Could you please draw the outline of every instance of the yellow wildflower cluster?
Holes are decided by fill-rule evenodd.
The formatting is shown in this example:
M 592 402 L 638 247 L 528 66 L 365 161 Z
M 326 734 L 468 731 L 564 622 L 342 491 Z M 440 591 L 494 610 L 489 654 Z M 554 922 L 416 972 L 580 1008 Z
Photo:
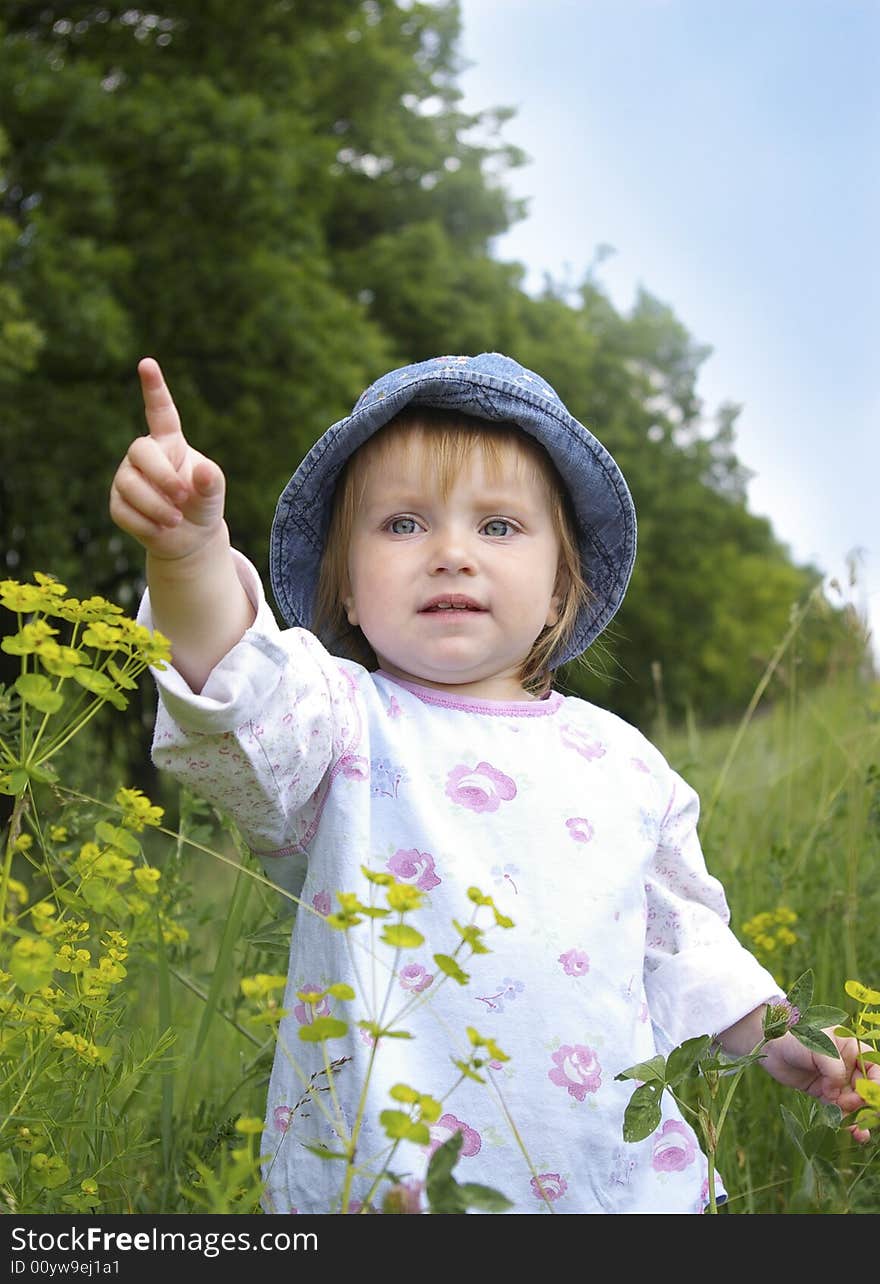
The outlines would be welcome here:
M 797 914 L 787 906 L 779 906 L 775 910 L 760 912 L 745 922 L 741 928 L 743 935 L 748 938 L 755 954 L 761 963 L 768 966 L 778 958 L 780 954 L 796 943 L 799 938 L 791 927 L 797 920 Z
M 54 1045 L 63 1050 L 71 1051 L 81 1060 L 92 1067 L 105 1063 L 111 1053 L 109 1048 L 96 1045 L 85 1037 L 68 1030 L 64 1030 L 56 1034 L 53 1038 Z
M 122 810 L 122 823 L 124 827 L 141 833 L 145 826 L 158 826 L 161 822 L 164 812 L 163 808 L 151 804 L 150 799 L 145 796 L 141 790 L 134 788 L 120 788 L 115 795 L 115 801 Z
M 277 1025 L 286 1014 L 286 1009 L 281 1007 L 274 991 L 283 990 L 286 984 L 286 975 L 259 973 L 253 976 L 241 978 L 240 988 L 244 997 L 254 1002 L 257 1012 L 249 1017 L 253 1024 L 270 1026 Z M 315 1002 L 322 996 L 316 996 Z

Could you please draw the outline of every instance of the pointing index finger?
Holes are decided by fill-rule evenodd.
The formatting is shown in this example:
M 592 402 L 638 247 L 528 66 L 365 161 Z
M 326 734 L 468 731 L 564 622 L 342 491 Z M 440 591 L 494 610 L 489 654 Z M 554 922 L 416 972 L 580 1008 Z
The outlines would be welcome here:
M 150 436 L 156 439 L 167 438 L 182 432 L 179 415 L 158 363 L 152 358 L 143 358 L 138 365 L 138 372 L 140 379 L 146 418 Z

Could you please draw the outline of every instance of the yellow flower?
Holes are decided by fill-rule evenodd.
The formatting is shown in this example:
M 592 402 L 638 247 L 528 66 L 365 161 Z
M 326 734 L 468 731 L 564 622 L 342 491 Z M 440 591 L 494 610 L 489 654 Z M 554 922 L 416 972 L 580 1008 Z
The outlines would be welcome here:
M 32 835 L 25 833 L 20 833 L 17 837 L 13 845 L 13 851 L 24 853 L 30 850 L 33 845 L 33 839 Z
M 68 835 L 67 827 L 55 825 L 49 825 L 48 834 L 51 841 L 61 843 L 67 841 Z
M 158 806 L 154 806 L 141 790 L 133 788 L 120 788 L 115 795 L 115 800 L 122 810 L 122 825 L 141 833 L 145 825 L 158 826 L 161 822 L 165 810 Z
M 9 610 L 18 614 L 28 614 L 40 610 L 43 606 L 52 601 L 52 595 L 46 593 L 37 586 L 29 584 L 22 584 L 13 580 L 0 581 L 0 603 Z
M 158 884 L 162 873 L 154 867 L 145 866 L 135 869 L 134 874 L 134 879 L 141 892 L 152 897 L 158 893 Z
M 189 940 L 189 932 L 187 928 L 176 921 L 162 918 L 161 923 L 161 927 L 163 940 L 166 944 L 179 943 L 184 943 Z
M 110 619 L 122 614 L 123 608 L 99 596 L 94 596 L 85 600 L 79 600 L 75 598 L 66 598 L 58 607 L 57 614 L 73 623 L 86 623 Z
M 0 646 L 6 653 L 21 656 L 31 654 L 39 650 L 44 646 L 51 645 L 50 639 L 58 634 L 58 630 L 54 628 L 44 619 L 39 619 L 23 626 L 16 634 L 8 635 L 2 639 Z
M 243 996 L 250 998 L 262 998 L 273 990 L 283 988 L 286 983 L 286 976 L 279 974 L 265 974 L 261 973 L 251 977 L 242 978 L 240 985 Z
M 70 944 L 64 944 L 59 948 L 56 965 L 59 971 L 74 974 L 82 973 L 91 963 L 91 956 L 89 951 L 85 949 L 74 949 Z
M 29 898 L 29 893 L 25 884 L 13 878 L 9 878 L 7 885 L 9 892 L 21 906 L 27 905 Z
M 255 1117 L 242 1117 L 237 1120 L 235 1126 L 236 1131 L 248 1135 L 258 1135 L 264 1130 L 264 1123 L 262 1119 Z

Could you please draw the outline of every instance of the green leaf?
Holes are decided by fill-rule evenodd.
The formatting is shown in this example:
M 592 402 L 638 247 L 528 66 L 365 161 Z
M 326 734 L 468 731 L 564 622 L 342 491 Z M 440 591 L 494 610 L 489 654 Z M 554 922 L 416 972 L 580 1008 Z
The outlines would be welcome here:
M 808 1159 L 812 1159 L 820 1150 L 823 1145 L 836 1134 L 824 1125 L 818 1125 L 807 1130 L 802 1139 L 802 1151 Z
M 415 1089 L 405 1084 L 400 1083 L 394 1085 L 390 1090 L 390 1095 L 393 1100 L 399 1101 L 410 1104 L 418 1102 L 421 1094 Z
M 807 969 L 794 983 L 788 992 L 786 997 L 792 1006 L 797 1008 L 800 1013 L 804 1013 L 811 1006 L 814 984 L 814 975 L 811 969 Z
M 455 959 L 451 956 L 443 954 L 434 954 L 433 958 L 439 969 L 445 974 L 449 976 L 461 985 L 465 985 L 470 981 L 470 976 L 463 971 Z
M 407 924 L 390 924 L 385 927 L 380 939 L 385 943 L 398 948 L 415 948 L 424 943 L 425 936 Z
M 802 1125 L 795 1117 L 785 1106 L 781 1106 L 780 1110 L 786 1132 L 801 1154 L 805 1154 L 802 1142 L 803 1136 L 805 1131 Z
M 15 796 L 24 792 L 28 785 L 30 777 L 26 768 L 18 767 L 0 777 L 0 793 L 11 796 Z
M 32 993 L 49 984 L 52 979 L 56 954 L 54 947 L 48 940 L 31 936 L 27 936 L 18 940 L 9 953 L 8 969 L 17 985 L 26 993 Z
M 836 1059 L 840 1059 L 838 1050 L 833 1041 L 821 1031 L 811 1026 L 802 1026 L 799 1022 L 790 1028 L 790 1032 L 805 1046 L 812 1050 Z
M 300 1026 L 299 1031 L 299 1037 L 302 1041 L 315 1043 L 330 1039 L 342 1037 L 348 1031 L 348 1024 L 341 1020 L 327 1016 L 317 1017 L 313 1022 Z
M 72 676 L 75 681 L 94 694 L 106 697 L 110 691 L 114 690 L 112 679 L 102 671 L 84 667 L 79 667 L 73 670 Z
M 360 865 L 361 871 L 370 882 L 383 886 L 388 886 L 394 883 L 394 877 L 390 873 L 379 871 L 375 871 L 364 865 Z
M 338 982 L 329 986 L 328 993 L 334 997 L 341 1000 L 351 1000 L 356 997 L 355 990 L 346 983 Z
M 426 1124 L 412 1120 L 407 1112 L 394 1110 L 385 1110 L 380 1113 L 380 1121 L 388 1137 L 393 1140 L 406 1139 L 420 1145 L 426 1145 L 430 1143 L 430 1133 Z
M 506 1209 L 512 1207 L 512 1201 L 495 1189 L 475 1183 L 462 1183 L 458 1185 L 459 1195 L 466 1207 L 473 1207 L 489 1212 L 502 1212 Z
M 14 684 L 14 688 L 25 702 L 41 712 L 50 714 L 58 711 L 64 703 L 63 695 L 55 690 L 51 682 L 44 674 L 23 674 L 18 677 Z
M 139 856 L 142 849 L 139 841 L 133 832 L 120 826 L 115 826 L 106 821 L 100 821 L 95 826 L 95 834 L 99 841 L 129 856 Z
M 50 764 L 46 763 L 41 765 L 29 764 L 26 770 L 31 780 L 40 783 L 55 783 L 58 779 L 58 774 Z
M 824 1027 L 835 1026 L 849 1019 L 848 1013 L 844 1010 L 836 1007 L 824 1005 L 817 1005 L 809 1008 L 806 1012 L 801 1011 L 800 1022 L 817 1027 Z
M 625 1110 L 623 1128 L 624 1141 L 635 1142 L 643 1140 L 652 1134 L 660 1124 L 662 1115 L 660 1101 L 663 1089 L 657 1083 L 647 1082 L 636 1088 Z
M 322 1159 L 327 1160 L 347 1160 L 348 1156 L 343 1152 L 335 1152 L 326 1147 L 316 1143 L 302 1142 L 303 1147 Z
M 666 1082 L 666 1062 L 662 1055 L 658 1054 L 649 1061 L 637 1064 L 615 1075 L 615 1080 L 636 1079 L 647 1082 L 658 1082 L 662 1084 Z
M 461 1072 L 466 1077 L 478 1083 L 483 1084 L 486 1082 L 485 1078 L 479 1075 L 469 1062 L 462 1059 L 457 1059 L 453 1058 L 453 1063 Z
M 414 1037 L 411 1033 L 403 1030 L 395 1030 L 388 1028 L 383 1028 L 377 1023 L 373 1021 L 364 1019 L 357 1022 L 359 1027 L 372 1035 L 374 1039 L 385 1038 L 403 1038 L 408 1039 Z
M 450 1178 L 454 1167 L 458 1159 L 463 1142 L 463 1134 L 457 1130 L 436 1149 L 429 1162 L 426 1174 L 426 1186 L 430 1195 L 430 1185 L 444 1182 Z
M 667 1059 L 665 1077 L 668 1084 L 677 1084 L 687 1077 L 691 1075 L 703 1054 L 708 1050 L 712 1043 L 712 1035 L 702 1035 L 687 1040 L 671 1052 Z
M 840 1126 L 843 1117 L 843 1113 L 839 1106 L 834 1104 L 816 1101 L 815 1104 L 815 1118 L 827 1128 L 837 1130 Z

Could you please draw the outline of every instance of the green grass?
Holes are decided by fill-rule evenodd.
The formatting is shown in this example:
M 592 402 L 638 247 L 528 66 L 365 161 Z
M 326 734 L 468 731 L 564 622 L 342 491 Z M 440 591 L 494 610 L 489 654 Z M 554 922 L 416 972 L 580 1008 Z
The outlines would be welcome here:
M 750 722 L 732 759 L 729 755 L 739 728 L 667 733 L 660 747 L 700 794 L 704 804 L 701 835 L 709 868 L 725 884 L 734 931 L 749 945 L 742 927 L 754 914 L 784 905 L 796 912 L 796 943 L 767 957 L 766 963 L 784 988 L 809 967 L 815 974 L 815 1002 L 852 1008 L 842 989 L 847 979 L 859 979 L 876 988 L 880 981 L 880 690 L 843 680 L 810 693 L 790 692 Z M 876 1212 L 880 1205 L 880 1164 L 875 1141 L 865 1150 L 841 1134 L 835 1161 L 844 1181 L 816 1188 L 784 1126 L 781 1106 L 793 1109 L 796 1097 L 755 1068 L 744 1077 L 723 1142 L 720 1166 L 732 1194 L 730 1212 Z
M 171 1029 L 174 1044 L 100 1107 L 100 1128 L 94 1103 L 105 1070 L 80 1071 L 80 1081 L 69 1088 L 58 1063 L 47 1061 L 47 1074 L 61 1076 L 49 1092 L 19 1101 L 22 1036 L 0 1047 L 6 1109 L 17 1103 L 0 1136 L 0 1195 L 12 1212 L 67 1212 L 85 1177 L 98 1180 L 100 1212 L 250 1212 L 256 1210 L 256 1138 L 234 1131 L 238 1117 L 262 1117 L 272 1054 L 272 1026 L 252 1024 L 254 1005 L 241 994 L 241 977 L 285 972 L 287 925 L 277 923 L 280 901 L 262 882 L 242 876 L 206 848 L 234 862 L 243 856 L 232 831 L 219 825 L 210 810 L 183 797 L 182 826 L 188 842 L 155 833 L 145 834 L 147 857 L 163 868 L 164 910 L 187 929 L 188 940 L 158 946 L 155 929 L 134 928 L 126 982 L 118 992 L 114 1057 L 151 1045 Z M 789 676 L 755 713 L 735 726 L 656 730 L 655 741 L 703 799 L 701 834 L 709 868 L 724 883 L 737 935 L 756 913 L 786 905 L 796 913 L 796 941 L 767 960 L 782 987 L 812 967 L 816 1002 L 849 1007 L 843 986 L 850 977 L 880 988 L 880 689 L 844 678 L 819 690 L 799 693 Z M 880 1144 L 858 1147 L 841 1132 L 832 1161 L 839 1178 L 818 1183 L 786 1129 L 783 1107 L 797 1113 L 799 1095 L 783 1089 L 756 1067 L 745 1073 L 724 1131 L 718 1166 L 731 1193 L 727 1213 L 871 1213 L 880 1208 Z M 44 1124 L 49 1152 L 66 1157 L 70 1181 L 49 1189 L 35 1186 L 27 1147 L 15 1130 Z M 51 1107 L 68 1093 L 80 1106 L 75 1127 Z M 35 893 L 47 893 L 34 864 L 30 871 Z M 116 1164 L 112 1154 L 134 1147 Z M 197 1184 L 197 1201 L 183 1192 Z M 44 824 L 53 820 L 47 798 Z

